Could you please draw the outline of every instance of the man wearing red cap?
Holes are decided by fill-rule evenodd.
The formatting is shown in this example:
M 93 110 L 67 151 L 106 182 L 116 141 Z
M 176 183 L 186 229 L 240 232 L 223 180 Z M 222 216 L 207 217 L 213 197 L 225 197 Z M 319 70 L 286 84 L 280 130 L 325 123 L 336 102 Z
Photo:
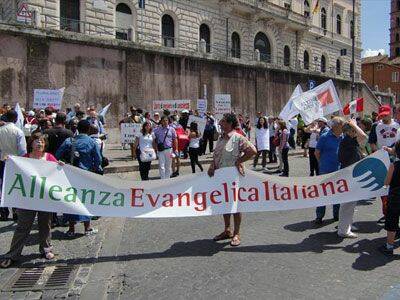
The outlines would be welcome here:
M 385 147 L 392 147 L 397 140 L 397 132 L 400 126 L 399 123 L 395 122 L 392 118 L 393 113 L 392 109 L 390 105 L 383 105 L 379 107 L 378 120 L 372 127 L 369 137 L 368 142 L 371 146 L 371 150 L 374 152 Z M 377 223 L 384 223 L 386 213 L 387 209 L 387 197 L 382 197 L 382 211 L 384 216 Z

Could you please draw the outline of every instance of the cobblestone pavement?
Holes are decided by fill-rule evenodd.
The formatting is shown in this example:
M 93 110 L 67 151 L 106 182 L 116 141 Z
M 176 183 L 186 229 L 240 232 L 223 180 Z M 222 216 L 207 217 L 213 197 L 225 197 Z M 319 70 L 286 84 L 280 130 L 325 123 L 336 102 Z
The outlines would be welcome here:
M 344 240 L 337 237 L 331 208 L 327 209 L 326 222 L 318 228 L 312 221 L 315 216 L 314 209 L 244 214 L 241 233 L 242 245 L 234 249 L 226 242 L 213 242 L 212 237 L 223 229 L 222 216 L 195 218 L 161 219 L 116 219 L 102 218 L 94 223 L 100 230 L 100 234 L 92 237 L 82 237 L 69 241 L 64 240 L 61 233 L 54 232 L 54 245 L 59 253 L 58 262 L 90 267 L 90 274 L 79 293 L 70 293 L 70 298 L 79 297 L 83 299 L 101 298 L 116 299 L 245 299 L 400 299 L 399 270 L 397 258 L 387 258 L 376 250 L 384 242 L 385 230 L 375 222 L 380 216 L 381 203 L 377 201 L 365 201 L 356 207 L 355 223 L 359 228 L 359 238 L 352 240 Z M 306 176 L 309 172 L 307 159 L 296 156 L 290 158 L 291 176 Z M 8 248 L 14 224 L 5 222 L 0 224 L 0 250 L 3 254 Z M 107 175 L 132 180 L 139 178 L 137 172 Z M 45 293 L 21 294 L 14 294 L 18 299 L 50 296 Z M 0 272 L 0 279 L 4 282 L 15 269 Z M 37 252 L 37 248 L 30 243 L 23 253 L 28 254 Z M 11 294 L 2 292 L 0 298 L 9 298 Z M 152 170 L 150 175 L 155 178 L 158 171 Z M 184 167 L 181 173 L 188 173 L 190 168 Z M 36 258 L 28 263 L 42 261 Z

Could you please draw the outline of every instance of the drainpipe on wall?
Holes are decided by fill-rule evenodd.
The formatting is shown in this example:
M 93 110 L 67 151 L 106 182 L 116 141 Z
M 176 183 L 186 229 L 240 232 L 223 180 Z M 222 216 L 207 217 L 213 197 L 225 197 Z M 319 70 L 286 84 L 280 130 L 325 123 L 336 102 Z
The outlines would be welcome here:
M 229 32 L 228 33 L 229 29 L 229 18 L 226 18 L 226 56 L 229 57 Z

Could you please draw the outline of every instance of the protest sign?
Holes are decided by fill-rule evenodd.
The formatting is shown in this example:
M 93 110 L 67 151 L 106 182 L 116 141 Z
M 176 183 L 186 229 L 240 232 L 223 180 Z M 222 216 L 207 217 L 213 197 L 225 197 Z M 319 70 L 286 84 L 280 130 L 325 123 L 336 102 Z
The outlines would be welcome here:
M 176 111 L 189 110 L 190 108 L 190 100 L 156 100 L 154 101 L 153 102 L 153 111 L 160 111 L 167 110 L 171 111 L 178 110 Z
M 303 92 L 301 87 L 300 84 L 298 84 L 292 94 L 289 100 L 279 115 L 279 117 L 287 122 L 288 121 L 294 117 L 299 114 L 299 110 L 295 107 L 293 103 L 293 99 L 302 94 L 302 92 Z
M 120 127 L 121 129 L 121 142 L 122 144 L 129 143 L 134 143 L 136 137 L 139 136 L 141 128 L 142 125 L 138 123 L 121 123 Z
M 216 215 L 228 213 L 272 211 L 307 208 L 349 202 L 387 195 L 387 189 L 383 186 L 389 164 L 389 156 L 385 151 L 381 150 L 351 166 L 333 173 L 314 177 L 298 177 L 288 178 L 266 175 L 262 173 L 246 170 L 245 176 L 240 176 L 235 167 L 223 168 L 216 171 L 214 177 L 210 178 L 206 173 L 195 174 L 157 181 L 129 181 L 98 175 L 69 165 L 59 166 L 58 164 L 42 160 L 11 156 L 6 162 L 1 206 L 44 211 L 93 216 L 144 218 L 183 217 Z
M 309 91 L 303 93 L 292 100 L 295 107 L 300 113 L 305 123 L 308 124 L 319 118 L 333 113 L 342 110 L 341 102 L 340 101 L 335 87 L 332 80 L 330 80 L 322 84 Z
M 197 109 L 200 115 L 205 115 L 207 111 L 207 100 L 205 99 L 198 99 L 197 102 Z
M 61 109 L 62 100 L 65 88 L 61 88 L 61 89 L 54 90 L 44 89 L 35 89 L 34 92 L 34 97 L 33 108 L 36 108 L 43 109 L 47 107 L 52 107 L 56 109 Z
M 198 124 L 198 129 L 199 133 L 203 134 L 206 124 L 207 120 L 203 118 L 191 115 L 190 114 L 188 121 L 188 127 L 190 126 L 191 122 L 194 122 Z
M 222 115 L 227 113 L 231 113 L 231 95 L 229 94 L 215 94 L 214 99 L 214 111 L 215 115 Z

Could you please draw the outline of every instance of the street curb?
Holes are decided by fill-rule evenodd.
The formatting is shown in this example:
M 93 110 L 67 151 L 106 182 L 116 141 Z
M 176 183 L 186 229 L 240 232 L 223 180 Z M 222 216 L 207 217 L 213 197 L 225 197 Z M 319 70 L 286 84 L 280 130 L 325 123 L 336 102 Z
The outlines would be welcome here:
M 131 165 L 113 166 L 106 167 L 104 170 L 104 174 L 122 173 L 139 171 L 139 167 L 136 163 L 135 165 Z M 303 154 L 303 150 L 301 151 L 295 151 L 289 152 L 288 156 L 296 156 L 301 155 Z M 205 160 L 200 160 L 200 163 L 206 165 L 210 164 L 212 161 L 212 159 L 203 159 Z M 180 165 L 183 166 L 190 166 L 190 160 L 186 160 L 182 161 L 182 159 Z M 151 164 L 151 169 L 156 169 L 160 168 L 158 163 L 153 163 L 155 164 Z M 132 162 L 134 161 L 129 161 Z

